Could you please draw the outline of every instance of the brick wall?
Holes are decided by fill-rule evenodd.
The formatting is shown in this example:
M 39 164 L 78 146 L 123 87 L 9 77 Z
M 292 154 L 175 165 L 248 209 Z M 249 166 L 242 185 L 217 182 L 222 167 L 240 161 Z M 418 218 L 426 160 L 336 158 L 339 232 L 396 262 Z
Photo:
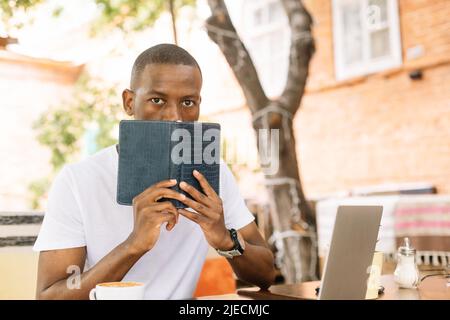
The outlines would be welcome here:
M 334 78 L 331 1 L 323 0 L 305 1 L 316 22 L 314 33 L 317 44 L 317 51 L 311 66 L 311 75 L 308 81 L 308 90 L 295 121 L 302 175 L 307 193 L 322 194 L 355 187 L 380 183 L 426 181 L 436 184 L 439 192 L 450 193 L 450 91 L 448 86 L 450 77 L 450 2 L 445 0 L 399 0 L 399 10 L 403 57 L 403 66 L 395 70 L 387 70 L 381 73 L 341 83 L 336 82 Z M 422 45 L 424 55 L 414 60 L 407 60 L 407 49 L 418 45 Z M 414 81 L 408 77 L 408 72 L 416 68 L 422 68 L 423 80 Z
M 424 70 L 424 80 L 413 82 L 403 73 L 387 78 L 375 78 L 361 84 L 307 95 L 304 99 L 302 108 L 295 120 L 302 174 L 306 190 L 315 193 L 326 193 L 354 187 L 380 183 L 397 182 L 430 181 L 436 184 L 440 192 L 450 193 L 450 109 L 449 94 L 445 90 L 443 84 L 450 83 L 450 64 L 445 66 Z
M 294 121 L 301 174 L 307 196 L 320 196 L 357 187 L 385 183 L 430 182 L 436 185 L 440 193 L 450 193 L 450 71 L 450 0 L 399 0 L 399 10 L 403 63 L 401 67 L 366 76 L 339 82 L 335 80 L 334 69 L 331 0 L 306 0 L 305 3 L 315 20 L 314 33 L 317 49 L 312 62 L 305 96 L 301 108 Z M 243 135 L 252 134 L 248 110 L 242 109 L 210 117 L 222 123 L 223 127 L 234 126 L 234 131 Z M 407 49 L 419 45 L 423 47 L 423 56 L 408 61 Z M 419 67 L 423 72 L 423 80 L 412 81 L 407 74 Z M 244 193 L 254 194 L 255 190 L 247 191 L 242 187 Z

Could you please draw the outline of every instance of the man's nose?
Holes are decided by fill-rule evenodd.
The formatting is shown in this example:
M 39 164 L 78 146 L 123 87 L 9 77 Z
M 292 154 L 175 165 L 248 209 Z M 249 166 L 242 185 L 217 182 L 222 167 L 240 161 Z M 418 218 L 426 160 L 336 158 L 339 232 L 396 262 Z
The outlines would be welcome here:
M 163 113 L 162 119 L 168 121 L 180 121 L 182 120 L 180 112 L 180 110 L 177 105 L 176 103 L 170 103 L 164 108 Z

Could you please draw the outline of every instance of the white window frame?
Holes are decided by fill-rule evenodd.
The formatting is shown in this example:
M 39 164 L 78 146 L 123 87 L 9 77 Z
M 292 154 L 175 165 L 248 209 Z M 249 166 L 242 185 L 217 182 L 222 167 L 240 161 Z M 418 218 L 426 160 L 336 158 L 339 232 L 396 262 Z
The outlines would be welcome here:
M 363 43 L 363 62 L 350 66 L 346 66 L 344 62 L 344 44 L 342 14 L 341 15 L 342 5 L 351 1 L 360 1 L 363 8 L 368 9 L 369 0 L 332 0 L 333 31 L 334 51 L 335 76 L 337 80 L 344 80 L 358 76 L 362 76 L 401 66 L 402 62 L 401 42 L 398 9 L 398 4 L 397 0 L 387 0 L 387 10 L 389 35 L 390 55 L 378 58 L 370 58 L 370 42 L 368 36 L 370 31 L 365 23 L 363 23 L 362 41 Z M 366 17 L 363 16 L 367 13 L 364 9 L 360 11 L 362 22 Z
M 281 21 L 273 22 L 267 25 L 260 26 L 256 29 L 254 29 L 253 19 L 254 17 L 253 13 L 259 9 L 263 9 L 268 7 L 271 3 L 277 3 L 282 6 L 281 0 L 244 0 L 246 13 L 243 18 L 245 29 L 247 35 L 255 36 L 259 36 L 280 28 L 287 26 Z M 249 19 L 247 14 L 251 14 Z
M 275 62 L 268 60 L 278 59 L 274 56 L 264 59 L 264 63 L 258 66 L 256 61 L 260 61 L 254 55 L 259 53 L 253 51 L 252 49 L 251 44 L 255 39 L 280 30 L 286 31 L 286 38 L 280 39 L 282 42 L 279 47 L 282 51 L 277 57 L 283 56 L 286 60 L 287 66 L 285 71 L 279 71 L 281 72 L 285 72 L 287 77 L 290 42 L 290 30 L 287 15 L 285 21 L 279 20 L 275 20 L 268 24 L 262 24 L 258 26 L 255 26 L 254 21 L 254 15 L 257 10 L 262 9 L 267 9 L 262 12 L 266 14 L 268 13 L 267 8 L 273 3 L 276 3 L 282 6 L 281 0 L 244 0 L 242 8 L 244 14 L 242 15 L 241 20 L 242 37 L 253 59 L 264 88 L 264 81 L 270 81 L 266 79 L 274 77 L 270 69 Z M 277 91 L 277 89 L 272 88 L 265 88 L 269 96 L 274 96 L 278 95 L 270 91 Z M 284 9 L 282 9 L 284 14 Z

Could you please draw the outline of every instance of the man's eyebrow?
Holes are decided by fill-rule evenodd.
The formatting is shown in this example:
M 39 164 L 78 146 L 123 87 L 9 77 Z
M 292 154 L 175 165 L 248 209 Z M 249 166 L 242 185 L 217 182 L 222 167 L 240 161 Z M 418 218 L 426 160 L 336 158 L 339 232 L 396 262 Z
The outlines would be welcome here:
M 155 94 L 161 96 L 166 96 L 168 95 L 164 93 L 156 90 L 149 90 L 145 92 L 144 95 L 150 95 Z
M 200 97 L 200 95 L 196 94 L 189 94 L 184 96 L 183 95 L 182 99 L 191 98 L 195 99 L 199 99 Z

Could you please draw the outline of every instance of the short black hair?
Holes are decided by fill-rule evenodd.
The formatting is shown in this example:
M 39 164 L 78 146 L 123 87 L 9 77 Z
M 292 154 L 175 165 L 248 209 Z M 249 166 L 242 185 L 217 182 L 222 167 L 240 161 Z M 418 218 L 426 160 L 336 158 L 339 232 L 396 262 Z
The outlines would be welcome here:
M 172 44 L 165 43 L 163 44 L 159 44 L 149 48 L 142 52 L 136 59 L 133 65 L 132 69 L 130 82 L 130 86 L 134 86 L 133 85 L 134 80 L 138 78 L 147 65 L 152 64 L 163 64 L 186 65 L 190 66 L 197 67 L 200 72 L 200 76 L 202 74 L 200 67 L 195 59 L 189 52 L 182 48 L 176 45 Z

